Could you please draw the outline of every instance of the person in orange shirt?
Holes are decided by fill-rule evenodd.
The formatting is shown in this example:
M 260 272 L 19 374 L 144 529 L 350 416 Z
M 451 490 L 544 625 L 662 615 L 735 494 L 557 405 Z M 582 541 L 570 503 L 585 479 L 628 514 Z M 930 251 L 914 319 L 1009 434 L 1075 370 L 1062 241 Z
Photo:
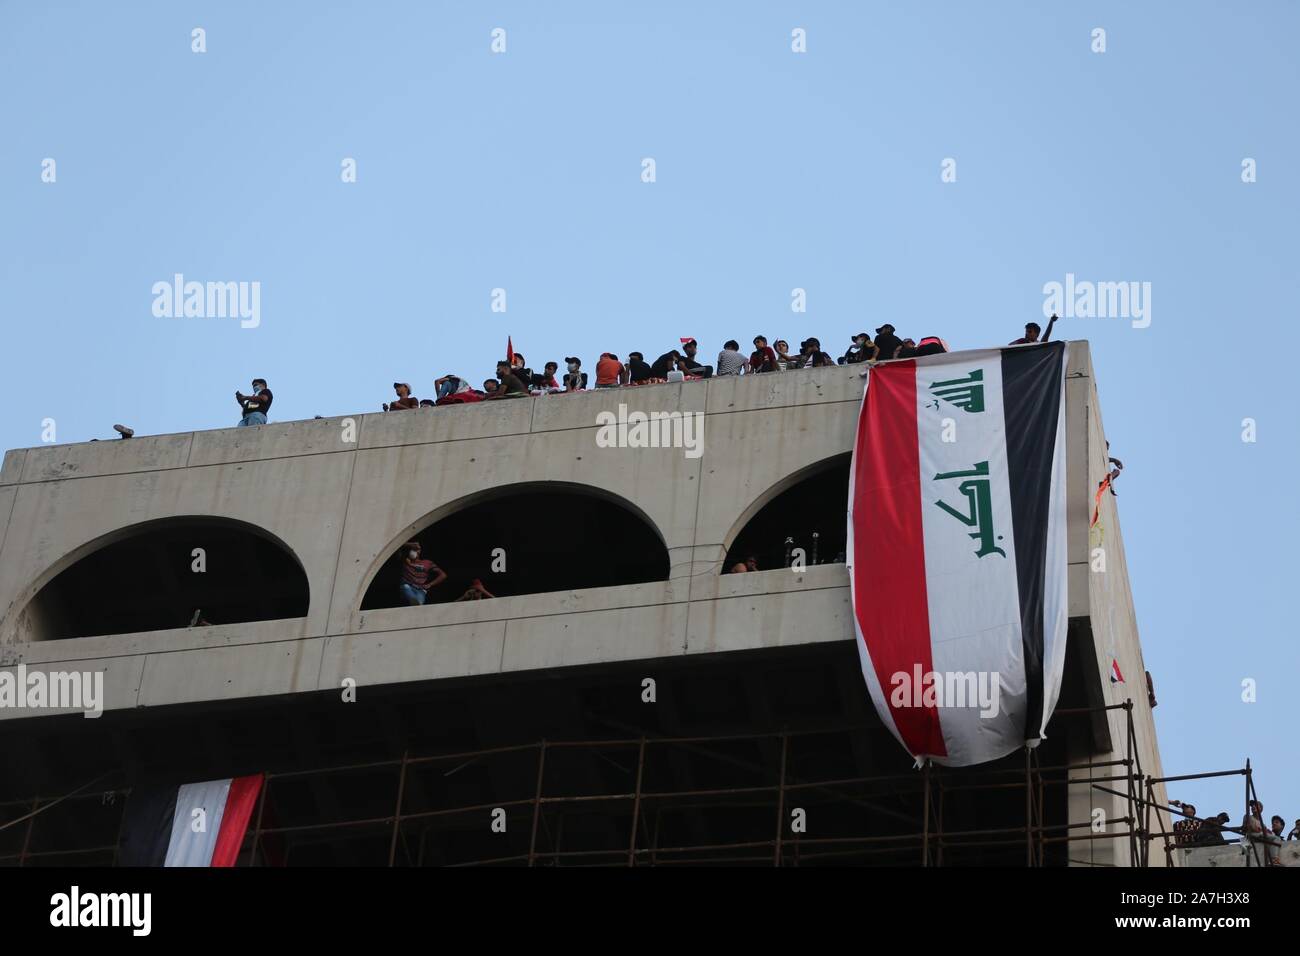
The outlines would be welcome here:
M 596 388 L 611 388 L 627 384 L 629 374 L 626 368 L 613 353 L 606 352 L 601 354 L 596 366 Z

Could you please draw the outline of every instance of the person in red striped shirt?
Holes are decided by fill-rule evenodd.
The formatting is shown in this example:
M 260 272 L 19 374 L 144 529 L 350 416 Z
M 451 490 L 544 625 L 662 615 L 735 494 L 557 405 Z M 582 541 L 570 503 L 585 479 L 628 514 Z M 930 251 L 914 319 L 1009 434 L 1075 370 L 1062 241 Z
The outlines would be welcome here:
M 407 606 L 424 605 L 427 600 L 428 592 L 434 587 L 443 583 L 447 577 L 446 573 L 430 560 L 421 558 L 421 544 L 417 541 L 409 541 L 404 545 L 405 553 L 403 558 L 402 579 L 399 589 L 403 601 Z

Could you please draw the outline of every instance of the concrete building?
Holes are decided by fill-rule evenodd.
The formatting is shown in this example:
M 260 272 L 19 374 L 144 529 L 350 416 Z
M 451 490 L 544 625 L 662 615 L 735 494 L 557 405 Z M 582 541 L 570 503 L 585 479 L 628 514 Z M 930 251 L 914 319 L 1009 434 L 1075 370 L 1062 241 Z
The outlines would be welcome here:
M 1142 813 L 1127 797 L 1162 772 L 1114 497 L 1102 495 L 1097 527 L 1089 528 L 1095 493 L 1109 466 L 1088 344 L 1069 345 L 1067 384 L 1070 650 L 1060 707 L 1039 752 L 968 770 L 917 771 L 873 713 L 857 662 L 843 553 L 848 464 L 863 385 L 858 368 L 843 367 L 8 451 L 0 475 L 0 668 L 13 673 L 103 672 L 103 716 L 91 720 L 67 710 L 0 707 L 0 761 L 16 770 L 0 786 L 0 823 L 81 787 L 82 810 L 39 814 L 34 825 L 0 830 L 0 858 L 111 864 L 123 794 L 144 779 L 202 780 L 265 771 L 269 779 L 246 856 L 260 863 L 651 862 L 733 859 L 801 862 L 1128 864 L 1143 857 L 1125 819 Z M 602 447 L 600 414 L 620 407 L 662 415 L 688 445 L 697 415 L 704 429 L 701 447 Z M 451 576 L 426 606 L 399 606 L 397 550 L 411 537 Z M 453 601 L 477 577 L 496 598 Z M 752 553 L 766 571 L 722 574 Z M 809 556 L 802 572 L 786 566 L 793 547 Z M 498 807 L 509 823 L 504 834 L 488 827 Z M 961 832 L 996 829 L 1003 839 L 961 837 Z M 1111 682 L 1112 658 L 1126 681 Z

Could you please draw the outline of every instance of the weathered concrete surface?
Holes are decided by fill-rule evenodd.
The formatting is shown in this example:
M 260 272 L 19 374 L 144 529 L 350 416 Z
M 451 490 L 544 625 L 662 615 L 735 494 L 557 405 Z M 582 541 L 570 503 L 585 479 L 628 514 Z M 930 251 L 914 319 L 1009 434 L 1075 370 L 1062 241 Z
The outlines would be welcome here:
M 1259 865 L 1246 844 L 1240 843 L 1222 845 L 1186 848 L 1175 851 L 1183 866 L 1198 867 L 1219 867 L 1236 868 Z M 1279 857 L 1282 864 L 1289 867 L 1300 867 L 1300 841 L 1288 841 L 1282 845 Z M 1258 846 L 1258 860 L 1263 862 L 1266 858 L 1263 845 Z
M 777 494 L 852 446 L 863 386 L 859 368 L 833 368 L 386 414 L 365 415 L 11 451 L 0 469 L 0 667 L 21 662 L 47 669 L 106 669 L 107 710 L 337 689 L 345 678 L 373 685 L 853 639 L 848 580 L 843 564 L 721 577 L 722 556 L 748 519 Z M 407 535 L 495 490 L 521 482 L 565 483 L 619 500 L 655 527 L 670 553 L 670 580 L 639 585 L 362 612 L 360 599 L 379 565 Z M 187 515 L 221 516 L 255 525 L 278 538 L 301 562 L 310 586 L 310 608 L 301 619 L 37 642 L 24 611 L 33 594 L 63 568 L 142 522 Z M 1069 347 L 1067 405 L 1070 616 L 1090 624 L 1098 703 L 1134 701 L 1133 718 L 1143 773 L 1162 774 L 1114 498 L 1104 495 L 1098 528 L 1089 529 L 1095 489 L 1107 470 L 1105 442 L 1087 343 Z M 681 449 L 616 450 L 596 447 L 597 414 L 622 404 L 641 411 L 705 413 L 703 456 L 688 459 Z M 1125 864 L 1126 838 L 1075 843 L 1070 856 L 1079 864 Z M 1086 821 L 1098 806 L 1111 818 L 1123 816 L 1123 802 L 1073 786 L 1070 819 Z M 1119 710 L 1107 714 L 1111 752 L 1076 752 L 1076 763 L 1121 759 L 1125 752 L 1126 716 Z M 1127 683 L 1109 682 L 1111 656 L 1118 660 Z M 0 718 L 34 717 L 31 711 L 4 709 Z M 1100 548 L 1106 570 L 1094 569 Z
M 1164 777 L 1145 678 L 1146 668 L 1138 632 L 1115 496 L 1106 491 L 1100 498 L 1097 524 L 1090 527 L 1098 487 L 1111 469 L 1090 355 L 1084 350 L 1072 349 L 1067 387 L 1070 470 L 1068 485 L 1069 558 L 1072 571 L 1071 616 L 1077 614 L 1076 581 L 1087 583 L 1086 605 L 1092 634 L 1092 647 L 1104 705 L 1120 705 L 1131 698 L 1133 727 L 1137 745 L 1133 754 L 1145 776 Z M 1113 840 L 1081 841 L 1071 844 L 1071 860 L 1081 865 L 1127 865 L 1129 840 L 1121 836 Z M 1071 787 L 1071 820 L 1083 820 L 1097 807 L 1104 810 L 1109 820 L 1127 815 L 1127 800 L 1093 788 Z M 1106 713 L 1113 749 L 1107 753 L 1078 754 L 1080 761 L 1104 762 L 1129 757 L 1126 743 L 1128 719 L 1121 708 Z M 1110 681 L 1112 659 L 1118 662 L 1124 682 Z M 1155 786 L 1155 802 L 1168 806 L 1165 786 Z M 1153 844 L 1150 860 L 1163 864 L 1164 854 Z M 1097 771 L 1096 777 L 1122 773 L 1122 767 Z M 1102 785 L 1123 791 L 1123 781 Z

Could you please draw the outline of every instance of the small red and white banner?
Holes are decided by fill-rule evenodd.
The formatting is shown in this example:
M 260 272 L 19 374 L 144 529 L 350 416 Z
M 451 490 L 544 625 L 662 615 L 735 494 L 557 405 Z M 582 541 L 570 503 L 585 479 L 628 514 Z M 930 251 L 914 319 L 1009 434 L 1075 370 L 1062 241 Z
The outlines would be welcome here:
M 1066 584 L 1064 342 L 947 354 L 881 364 L 870 370 L 861 408 L 851 470 L 848 535 L 852 602 L 863 674 L 881 720 L 914 758 L 957 767 L 992 761 L 1040 738 L 1059 697 L 1068 621 Z
M 208 867 L 234 867 L 263 783 L 263 775 L 247 776 L 173 786 L 133 788 L 127 805 L 118 863 L 124 866 Z

